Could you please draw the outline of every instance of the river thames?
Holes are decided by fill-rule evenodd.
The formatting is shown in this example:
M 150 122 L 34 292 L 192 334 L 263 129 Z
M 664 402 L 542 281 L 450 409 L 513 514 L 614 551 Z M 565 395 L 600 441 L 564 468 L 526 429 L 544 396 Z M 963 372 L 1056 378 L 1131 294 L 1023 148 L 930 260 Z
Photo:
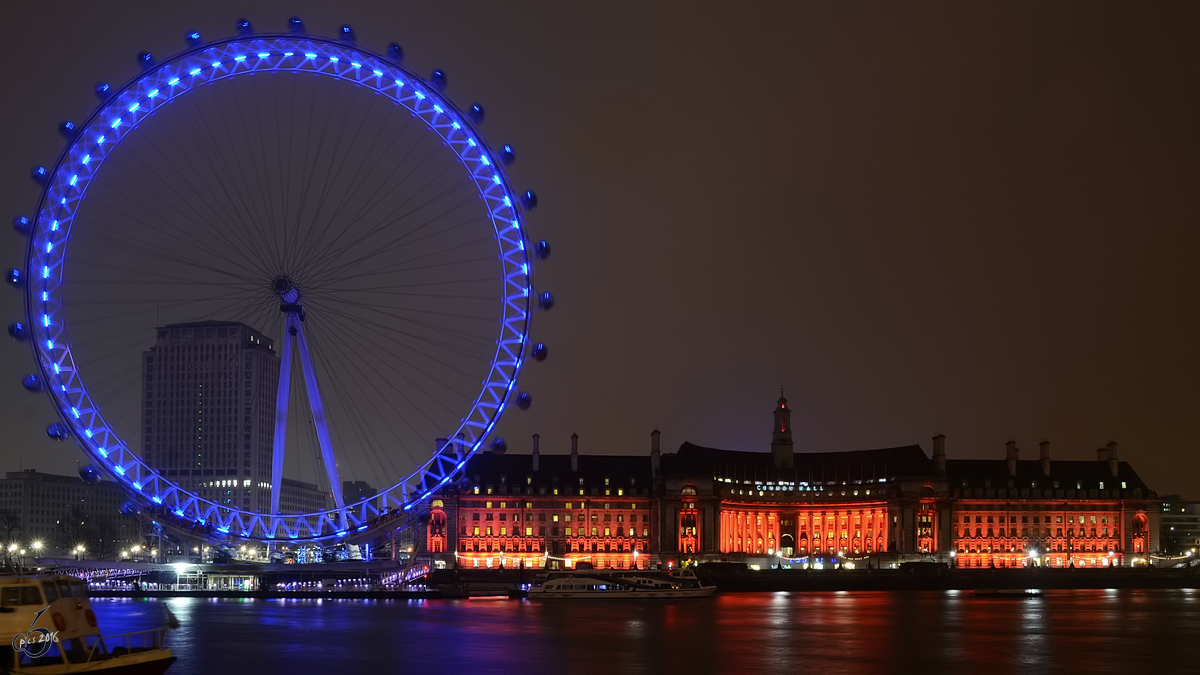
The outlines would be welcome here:
M 168 640 L 179 660 L 169 673 L 176 675 L 223 673 L 403 673 L 422 672 L 493 673 L 697 673 L 795 672 L 832 673 L 1049 673 L 1192 672 L 1200 660 L 1200 590 L 1087 590 L 1048 592 L 1039 598 L 984 599 L 965 591 L 720 594 L 701 601 L 602 601 L 452 600 L 420 601 L 366 600 L 96 599 L 92 602 L 105 635 L 160 626 L 165 602 L 183 624 Z

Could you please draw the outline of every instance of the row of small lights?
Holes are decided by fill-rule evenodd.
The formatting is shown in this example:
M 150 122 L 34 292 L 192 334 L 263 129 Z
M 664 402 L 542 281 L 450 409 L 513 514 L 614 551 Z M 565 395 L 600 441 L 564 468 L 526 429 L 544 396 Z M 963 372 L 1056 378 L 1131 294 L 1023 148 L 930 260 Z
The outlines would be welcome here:
M 741 483 L 747 485 L 753 485 L 758 489 L 771 489 L 771 486 L 777 486 L 793 488 L 797 486 L 818 486 L 822 485 L 837 486 L 839 485 L 844 486 L 848 485 L 846 481 L 811 482 L 807 481 L 792 482 L 784 481 L 767 481 L 767 482 L 747 480 L 742 480 Z M 878 479 L 856 480 L 848 484 L 850 485 L 858 485 L 866 483 L 873 483 L 877 482 L 882 483 L 887 482 L 887 478 L 880 478 Z M 732 483 L 737 483 L 736 479 L 715 477 L 713 478 L 719 482 Z

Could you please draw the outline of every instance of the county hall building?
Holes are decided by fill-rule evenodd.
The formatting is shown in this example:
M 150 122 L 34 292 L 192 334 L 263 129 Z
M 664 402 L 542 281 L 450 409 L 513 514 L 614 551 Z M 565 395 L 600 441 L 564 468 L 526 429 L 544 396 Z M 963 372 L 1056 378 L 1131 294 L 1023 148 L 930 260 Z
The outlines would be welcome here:
M 789 407 L 782 396 L 774 409 L 770 452 L 722 450 L 685 443 L 674 453 L 661 453 L 658 432 L 652 432 L 649 455 L 581 455 L 574 435 L 570 455 L 540 455 L 536 434 L 531 455 L 483 453 L 468 461 L 463 480 L 432 498 L 430 519 L 421 532 L 424 548 L 440 565 L 466 567 L 525 566 L 573 567 L 581 559 L 603 568 L 713 561 L 745 562 L 752 565 L 823 566 L 842 564 L 885 566 L 907 560 L 934 559 L 961 567 L 1066 566 L 1093 567 L 1142 564 L 1157 545 L 1159 501 L 1128 464 L 1119 460 L 1115 442 L 1097 451 L 1096 461 L 1052 460 L 1049 443 L 1041 443 L 1037 459 L 1021 459 L 1017 444 L 1008 442 L 1003 460 L 947 460 L 944 435 L 933 438 L 931 456 L 918 445 L 862 451 L 817 453 L 794 451 Z

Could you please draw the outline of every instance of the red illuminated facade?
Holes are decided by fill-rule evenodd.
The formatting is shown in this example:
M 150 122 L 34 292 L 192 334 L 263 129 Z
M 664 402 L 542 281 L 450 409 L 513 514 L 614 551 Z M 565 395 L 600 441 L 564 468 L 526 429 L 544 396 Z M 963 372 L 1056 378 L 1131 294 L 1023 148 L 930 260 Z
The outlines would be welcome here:
M 533 456 L 510 456 L 485 453 L 470 460 L 466 469 L 466 482 L 455 492 L 440 495 L 450 523 L 448 549 L 459 567 L 537 566 L 570 567 L 584 559 L 600 567 L 630 568 L 637 562 L 643 567 L 659 560 L 650 554 L 655 533 L 650 465 L 646 457 L 579 456 L 577 435 L 572 437 L 572 455 L 541 456 L 536 436 Z
M 1097 461 L 1051 461 L 1049 443 L 1041 443 L 1038 461 L 1021 461 L 1016 443 L 1008 443 L 1005 461 L 977 460 L 949 461 L 949 481 L 954 510 L 950 527 L 956 564 L 961 567 L 1004 567 L 1037 565 L 1090 567 L 1144 563 L 1152 543 L 1150 538 L 1153 495 L 1126 463 L 1119 462 L 1115 442 L 1098 451 Z
M 447 539 L 447 517 L 443 509 L 443 500 L 432 500 L 431 505 L 431 511 L 426 533 L 426 547 L 429 553 L 446 553 Z
M 935 558 L 963 568 L 1041 565 L 1087 567 L 1138 564 L 1156 547 L 1158 501 L 1127 463 L 1118 461 L 1115 443 L 1101 450 L 1096 461 L 1050 461 L 1049 443 L 1043 443 L 1038 460 L 1021 460 L 1015 443 L 1007 445 L 1005 460 L 946 460 L 944 436 L 934 437 L 932 457 L 918 446 L 835 453 L 794 452 L 788 403 L 782 396 L 774 408 L 771 453 L 721 450 L 685 443 L 674 453 L 660 453 L 658 431 L 652 432 L 650 455 L 579 455 L 577 435 L 572 437 L 570 455 L 540 455 L 535 435 L 533 455 L 480 454 L 468 462 L 465 481 L 439 495 L 427 529 L 425 551 L 465 567 L 528 566 L 571 567 L 582 559 L 600 567 L 625 568 L 686 561 L 740 561 L 763 565 L 888 564 L 907 559 Z

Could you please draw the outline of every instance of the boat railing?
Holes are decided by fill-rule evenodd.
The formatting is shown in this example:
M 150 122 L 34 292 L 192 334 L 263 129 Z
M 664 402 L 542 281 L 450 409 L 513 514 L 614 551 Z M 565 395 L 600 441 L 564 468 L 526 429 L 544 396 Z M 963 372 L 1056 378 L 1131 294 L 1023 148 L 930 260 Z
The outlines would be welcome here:
M 90 662 L 122 657 L 135 653 L 165 649 L 166 643 L 167 627 L 151 629 L 107 636 L 88 636 L 86 643 L 87 655 L 81 662 Z M 80 662 L 75 659 L 69 659 L 75 662 Z

